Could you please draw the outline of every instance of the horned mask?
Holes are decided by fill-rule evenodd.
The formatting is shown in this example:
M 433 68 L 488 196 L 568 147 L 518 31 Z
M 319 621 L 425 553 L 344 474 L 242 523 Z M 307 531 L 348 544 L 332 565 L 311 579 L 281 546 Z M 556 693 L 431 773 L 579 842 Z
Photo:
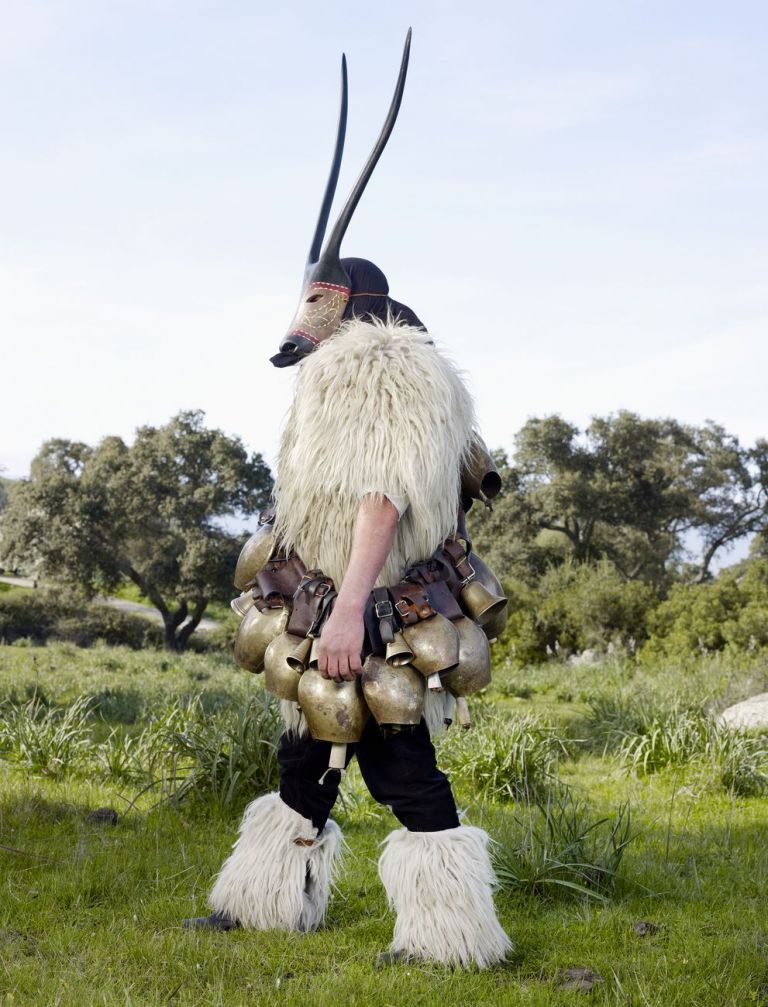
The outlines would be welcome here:
M 346 131 L 348 100 L 347 61 L 342 55 L 340 112 L 333 159 L 305 269 L 304 285 L 296 314 L 276 354 L 270 360 L 276 367 L 285 367 L 297 363 L 337 330 L 351 308 L 350 299 L 356 296 L 352 274 L 347 264 L 364 263 L 381 273 L 376 267 L 362 260 L 343 260 L 340 256 L 341 243 L 360 199 L 392 132 L 400 107 L 407 73 L 411 36 L 410 28 L 406 37 L 398 78 L 390 107 L 377 141 L 338 218 L 324 247 L 323 243 L 340 171 Z M 384 297 L 389 291 L 382 273 L 385 287 L 381 292 L 363 292 L 367 296 Z M 417 324 L 421 324 L 405 306 L 396 305 L 410 314 Z

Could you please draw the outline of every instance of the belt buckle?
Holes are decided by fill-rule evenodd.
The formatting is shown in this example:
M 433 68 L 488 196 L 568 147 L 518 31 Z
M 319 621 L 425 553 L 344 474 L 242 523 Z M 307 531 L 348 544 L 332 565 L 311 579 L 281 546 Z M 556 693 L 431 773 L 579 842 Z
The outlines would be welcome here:
M 402 598 L 394 605 L 397 611 L 401 617 L 406 618 L 411 608 L 411 606 L 406 598 Z
M 463 589 L 465 587 L 476 578 L 476 571 L 467 555 L 461 563 L 466 563 L 466 565 L 469 569 L 470 573 L 462 580 L 461 585 Z M 458 571 L 458 564 L 456 568 Z
M 391 600 L 387 599 L 385 600 L 376 602 L 374 608 L 375 615 L 380 620 L 394 617 L 394 609 Z

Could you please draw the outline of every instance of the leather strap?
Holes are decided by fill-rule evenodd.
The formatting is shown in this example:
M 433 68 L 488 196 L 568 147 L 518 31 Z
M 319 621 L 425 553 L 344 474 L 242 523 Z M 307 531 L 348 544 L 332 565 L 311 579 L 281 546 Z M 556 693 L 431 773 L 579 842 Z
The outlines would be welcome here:
M 333 581 L 318 570 L 312 570 L 305 574 L 294 594 L 292 612 L 287 627 L 287 631 L 300 637 L 320 635 L 320 628 L 328 612 L 328 607 L 336 596 Z
M 417 584 L 406 582 L 402 582 L 389 588 L 394 606 L 404 625 L 412 625 L 435 614 L 435 610 L 430 603 L 428 596 L 424 587 Z
M 291 553 L 288 557 L 276 557 L 269 561 L 265 569 L 256 575 L 252 583 L 254 600 L 257 607 L 262 610 L 266 607 L 273 608 L 279 608 L 289 599 L 293 597 L 305 573 L 304 565 L 295 553 Z
M 448 557 L 457 575 L 463 583 L 473 578 L 475 574 L 473 569 L 469 561 L 467 553 L 463 546 L 455 539 L 448 539 L 443 543 L 442 550 Z
M 394 641 L 395 626 L 394 622 L 395 614 L 395 609 L 388 590 L 385 586 L 374 589 L 372 593 L 375 617 L 378 621 L 378 627 L 382 642 L 386 645 Z
M 437 581 L 426 586 L 426 590 L 429 600 L 432 606 L 438 613 L 451 620 L 455 620 L 462 617 L 463 611 L 449 585 L 444 581 Z

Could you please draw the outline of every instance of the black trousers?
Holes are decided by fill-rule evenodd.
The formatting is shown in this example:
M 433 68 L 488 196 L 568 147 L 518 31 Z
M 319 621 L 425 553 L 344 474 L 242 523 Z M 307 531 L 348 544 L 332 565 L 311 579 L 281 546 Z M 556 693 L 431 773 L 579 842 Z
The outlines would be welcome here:
M 448 779 L 437 767 L 435 752 L 424 719 L 419 725 L 394 732 L 380 729 L 371 717 L 360 741 L 348 746 L 348 761 L 356 755 L 365 784 L 376 801 L 391 808 L 398 820 L 410 831 L 427 832 L 453 828 L 459 825 L 456 806 Z M 281 738 L 278 754 L 281 799 L 320 830 L 324 827 L 338 795 L 341 775 L 337 769 L 326 773 L 331 746 L 328 742 L 315 741 L 308 735 L 302 737 L 287 731 Z

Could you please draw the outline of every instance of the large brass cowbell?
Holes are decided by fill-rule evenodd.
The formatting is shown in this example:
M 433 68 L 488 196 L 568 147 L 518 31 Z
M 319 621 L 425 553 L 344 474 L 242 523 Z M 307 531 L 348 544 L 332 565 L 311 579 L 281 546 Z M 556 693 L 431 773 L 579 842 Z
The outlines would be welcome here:
M 338 682 L 324 678 L 318 670 L 310 667 L 300 677 L 298 689 L 298 701 L 304 714 L 311 736 L 316 740 L 332 742 L 328 769 L 344 769 L 346 760 L 346 747 L 348 743 L 359 741 L 370 713 L 363 698 L 360 680 Z
M 247 612 L 239 626 L 234 648 L 234 656 L 237 663 L 246 670 L 256 673 L 263 671 L 264 658 L 269 644 L 278 636 L 285 631 L 289 617 L 289 610 L 284 607 L 274 609 L 268 608 L 261 611 L 253 606 Z
M 274 544 L 274 535 L 271 524 L 260 524 L 254 533 L 245 543 L 238 558 L 234 578 L 234 585 L 239 590 L 243 592 L 256 575 L 265 568 L 273 550 Z
M 457 631 L 451 621 L 437 613 L 423 620 L 403 628 L 402 635 L 413 655 L 411 663 L 414 668 L 427 678 L 428 688 L 435 690 L 441 689 L 440 673 L 456 666 L 459 658 L 459 640 Z
M 379 725 L 414 725 L 419 723 L 422 715 L 425 689 L 425 678 L 408 664 L 398 665 L 390 664 L 383 658 L 371 654 L 363 664 L 362 681 L 363 693 L 367 704 L 374 718 Z
M 298 701 L 298 689 L 299 681 L 304 669 L 300 665 L 292 664 L 290 660 L 304 641 L 300 638 L 287 632 L 283 632 L 268 644 L 264 658 L 265 685 L 269 692 L 281 699 L 293 701 Z

